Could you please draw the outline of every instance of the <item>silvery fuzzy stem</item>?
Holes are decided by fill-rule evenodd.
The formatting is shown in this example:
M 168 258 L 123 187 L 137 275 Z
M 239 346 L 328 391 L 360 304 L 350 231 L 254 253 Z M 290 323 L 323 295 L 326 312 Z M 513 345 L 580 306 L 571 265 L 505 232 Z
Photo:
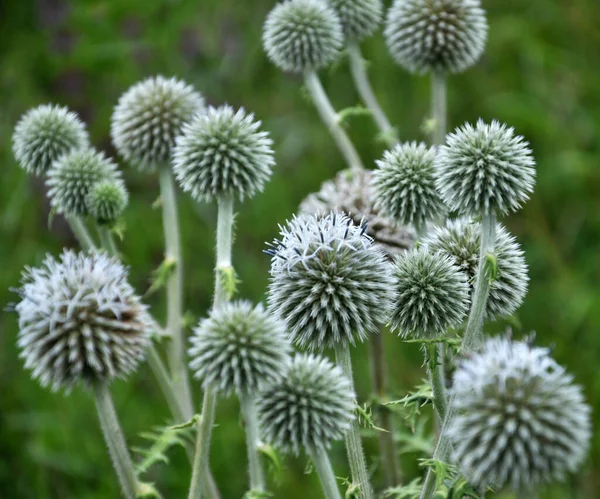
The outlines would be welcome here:
M 102 246 L 113 256 L 118 256 L 118 250 L 115 243 L 114 238 L 109 228 L 105 226 L 98 226 L 98 232 Z
M 326 499 L 341 499 L 342 497 L 339 491 L 333 470 L 326 449 L 322 447 L 318 447 L 310 451 L 315 467 L 320 479 L 324 494 Z
M 315 71 L 307 71 L 304 76 L 305 84 L 319 113 L 322 120 L 329 130 L 340 151 L 344 157 L 350 169 L 355 170 L 363 170 L 364 166 L 354 146 L 348 136 L 339 123 L 339 116 L 335 111 L 328 98 Z
M 447 95 L 446 74 L 444 73 L 434 71 L 431 75 L 432 83 L 432 116 L 435 123 L 435 127 L 433 135 L 433 141 L 434 145 L 440 145 L 445 142 L 445 138 L 447 126 Z
M 258 451 L 259 437 L 259 431 L 257 410 L 254 396 L 252 394 L 244 393 L 239 395 L 241 410 L 245 425 L 245 432 L 249 465 L 250 487 L 251 491 L 265 492 L 265 478 L 263 468 Z
M 350 466 L 353 484 L 357 486 L 358 490 L 358 497 L 362 499 L 371 499 L 373 495 L 370 483 L 360 435 L 359 421 L 355 418 L 352 423 L 350 429 L 345 438 L 346 449 Z M 349 345 L 346 343 L 336 345 L 335 350 L 336 361 L 349 381 L 353 391 L 354 391 L 353 375 Z
M 351 71 L 356 87 L 361 98 L 372 114 L 373 118 L 386 142 L 390 147 L 398 143 L 397 135 L 395 130 L 390 123 L 382 109 L 375 95 L 368 79 L 366 68 L 366 62 L 363 58 L 357 41 L 350 41 L 347 46 Z
M 443 421 L 446 413 L 447 405 L 446 389 L 445 384 L 443 364 L 439 360 L 441 355 L 443 355 L 443 344 L 440 344 L 429 347 L 425 353 L 426 355 L 428 366 L 428 371 L 432 387 L 434 408 L 439 418 L 439 422 Z
M 133 464 L 131 460 L 115 410 L 107 384 L 103 383 L 98 383 L 93 386 L 96 405 L 101 428 L 116 472 L 120 482 L 124 496 L 128 499 L 135 499 L 138 487 L 138 482 Z
M 66 219 L 71 229 L 82 248 L 87 251 L 96 249 L 96 246 L 92 238 L 81 217 L 77 216 L 67 216 Z

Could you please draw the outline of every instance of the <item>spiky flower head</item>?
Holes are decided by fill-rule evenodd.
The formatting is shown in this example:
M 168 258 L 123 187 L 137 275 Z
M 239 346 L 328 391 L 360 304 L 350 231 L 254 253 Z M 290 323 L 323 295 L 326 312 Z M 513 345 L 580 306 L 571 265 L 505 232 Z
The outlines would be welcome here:
M 66 249 L 58 260 L 48 254 L 39 268 L 28 268 L 24 271 L 20 291 L 21 301 L 16 305 L 19 321 L 18 346 L 21 351 L 20 356 L 25 359 L 25 366 L 40 383 L 55 390 L 62 388 L 70 389 L 78 383 L 89 384 L 97 382 L 108 382 L 115 378 L 124 377 L 135 370 L 148 345 L 151 328 L 146 308 L 127 281 L 127 269 L 118 261 L 102 253 L 76 253 Z
M 527 291 L 529 279 L 524 254 L 518 242 L 501 224 L 496 224 L 494 252 L 497 270 L 495 278 L 491 283 L 485 314 L 486 318 L 491 320 L 501 317 L 509 317 L 517 310 L 522 303 Z M 439 251 L 453 258 L 457 265 L 465 272 L 472 289 L 476 278 L 480 254 L 481 224 L 467 219 L 449 220 L 445 226 L 435 228 L 424 238 L 423 243 L 431 252 Z
M 476 63 L 483 53 L 487 36 L 487 21 L 479 0 L 395 0 L 388 12 L 384 31 L 389 52 L 397 63 L 412 73 L 443 72 L 457 73 L 465 70 Z
M 382 20 L 383 10 L 383 4 L 382 0 L 328 0 L 329 4 L 335 9 L 340 19 L 344 34 L 347 40 L 359 40 L 371 36 L 378 28 Z
M 371 172 L 367 170 L 355 171 L 345 170 L 338 173 L 335 178 L 324 182 L 318 192 L 312 193 L 303 200 L 299 208 L 300 213 L 315 215 L 326 215 L 335 210 L 346 213 L 352 218 L 355 225 L 367 224 L 366 233 L 383 249 L 390 259 L 412 247 L 416 240 L 416 233 L 412 227 L 400 225 L 383 215 L 373 201 L 372 176 Z
M 424 228 L 427 222 L 433 220 L 445 211 L 445 207 L 435 186 L 433 162 L 435 158 L 435 150 L 422 143 L 411 142 L 397 145 L 394 149 L 385 152 L 382 160 L 376 161 L 378 169 L 373 172 L 373 192 L 376 204 L 385 215 L 400 224 L 411 224 L 418 228 Z
M 447 434 L 454 443 L 454 459 L 463 473 L 473 484 L 483 487 L 490 485 L 501 487 L 506 484 L 517 490 L 530 491 L 542 483 L 563 479 L 565 474 L 578 470 L 587 453 L 590 436 L 590 409 L 584 400 L 581 388 L 573 383 L 573 377 L 551 358 L 548 349 L 534 347 L 524 342 L 513 342 L 507 338 L 495 338 L 487 341 L 480 352 L 465 360 L 455 372 L 453 386 L 453 404 L 456 416 L 451 419 Z
M 367 227 L 354 225 L 351 218 L 339 212 L 332 212 L 324 217 L 304 215 L 292 219 L 280 231 L 282 240 L 276 240 L 267 251 L 272 257 L 268 302 L 273 313 L 285 322 L 294 342 L 300 346 L 312 349 L 321 349 L 337 345 L 364 341 L 372 333 L 377 333 L 380 327 L 388 318 L 389 307 L 393 292 L 391 266 L 382 250 L 365 233 Z
M 240 301 L 226 304 L 213 310 L 209 317 L 201 320 L 191 340 L 190 357 L 190 369 L 195 373 L 195 377 L 202 381 L 204 388 L 211 387 L 227 394 L 234 391 L 240 395 L 255 392 L 278 379 L 287 363 L 290 347 L 283 323 L 275 319 L 260 305 L 253 307 L 251 303 L 246 301 Z
M 261 121 L 255 121 L 253 114 L 248 114 L 241 108 L 236 113 L 230 105 L 217 108 L 210 108 L 205 112 L 200 114 L 189 124 L 184 127 L 182 135 L 177 139 L 173 157 L 173 170 L 183 191 L 189 192 L 196 200 L 209 202 L 220 197 L 233 196 L 241 201 L 246 197 L 251 197 L 257 192 L 262 191 L 265 183 L 270 177 L 274 163 L 274 155 L 271 140 L 268 133 L 260 129 Z
M 268 57 L 275 65 L 284 71 L 289 72 L 301 73 L 305 71 L 318 70 L 327 66 L 339 57 L 343 42 L 343 32 L 339 17 L 326 1 L 318 0 L 285 0 L 274 7 L 269 14 L 263 27 L 263 44 Z
M 69 216 L 86 216 L 88 212 L 87 198 L 91 190 L 98 182 L 104 181 L 121 182 L 121 175 L 115 163 L 102 153 L 90 148 L 73 150 L 69 153 L 62 156 L 54 162 L 48 173 L 46 184 L 49 189 L 48 194 L 53 208 L 59 213 Z
M 535 182 L 535 162 L 528 144 L 522 136 L 516 136 L 513 129 L 494 120 L 490 126 L 479 119 L 475 127 L 467 123 L 446 137 L 446 146 L 441 146 L 436 157 L 435 166 L 436 184 L 445 202 L 450 209 L 465 215 L 475 216 L 494 213 L 505 215 L 517 211 L 532 193 Z
M 41 105 L 25 113 L 18 122 L 13 133 L 13 152 L 16 160 L 23 169 L 34 175 L 42 175 L 46 173 L 54 161 L 71 150 L 89 146 L 89 137 L 85 126 L 76 114 L 67 108 L 53 105 Z
M 128 202 L 128 194 L 124 184 L 120 179 L 109 179 L 98 182 L 92 186 L 86 198 L 86 204 L 89 214 L 94 218 L 96 222 L 102 225 L 112 225 L 117 221 L 124 211 Z
M 451 258 L 440 253 L 429 253 L 424 247 L 399 256 L 394 267 L 394 274 L 396 281 L 396 295 L 392 308 L 391 320 L 392 330 L 398 330 L 400 337 L 429 338 L 441 337 L 449 328 L 458 326 L 466 315 L 469 305 L 469 289 L 464 272 L 459 269 Z
M 204 99 L 193 87 L 178 79 L 155 76 L 146 79 L 134 85 L 121 96 L 111 118 L 111 133 L 112 141 L 119 154 L 126 160 L 142 170 L 151 171 L 157 167 L 167 164 L 170 160 L 176 137 L 180 135 L 184 124 L 190 121 L 195 114 L 204 109 Z
M 297 455 L 303 447 L 307 451 L 329 447 L 331 441 L 343 438 L 349 429 L 354 418 L 355 396 L 350 382 L 340 369 L 325 358 L 312 355 L 298 354 L 287 363 L 282 377 L 275 383 L 268 386 L 259 396 L 258 403 L 259 419 L 263 437 L 278 448 L 285 452 L 292 452 Z

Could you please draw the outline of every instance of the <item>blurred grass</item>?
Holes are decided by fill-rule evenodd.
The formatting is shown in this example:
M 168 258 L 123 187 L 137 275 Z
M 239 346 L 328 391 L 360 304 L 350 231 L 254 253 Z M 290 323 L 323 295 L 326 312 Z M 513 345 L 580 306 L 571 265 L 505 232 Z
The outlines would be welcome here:
M 13 126 L 22 112 L 41 103 L 54 102 L 73 107 L 88 123 L 96 146 L 113 154 L 107 131 L 112 108 L 121 93 L 140 78 L 157 73 L 180 76 L 195 85 L 213 105 L 225 102 L 254 111 L 275 139 L 278 167 L 264 194 L 244 204 L 238 217 L 234 261 L 241 279 L 241 296 L 261 301 L 268 281 L 268 259 L 262 254 L 263 242 L 276 236 L 277 226 L 294 212 L 300 200 L 345 165 L 303 94 L 299 78 L 279 73 L 266 59 L 261 48 L 261 25 L 274 0 L 203 0 L 1 0 L 0 13 L 0 305 L 16 300 L 7 288 L 17 285 L 22 267 L 39 263 L 45 253 L 76 244 L 62 220 L 56 218 L 49 229 L 43 182 L 28 178 L 13 161 L 10 139 Z M 450 79 L 449 102 L 451 127 L 467 121 L 499 119 L 513 126 L 531 142 L 539 166 L 536 193 L 522 212 L 505 221 L 524 247 L 530 267 L 531 291 L 514 321 L 518 335 L 535 329 L 539 345 L 556 345 L 555 357 L 572 371 L 596 412 L 600 409 L 600 376 L 596 370 L 600 356 L 600 113 L 599 31 L 600 5 L 597 0 L 483 0 L 490 20 L 490 37 L 485 57 L 474 69 Z M 79 391 L 67 396 L 44 391 L 24 372 L 15 345 L 16 317 L 2 312 L 0 328 L 0 498 L 118 497 L 118 490 L 100 434 L 90 397 Z M 429 106 L 429 81 L 411 76 L 392 64 L 380 35 L 363 44 L 376 91 L 404 140 L 423 139 L 419 130 Z M 132 282 L 141 292 L 147 288 L 150 272 L 162 261 L 161 213 L 149 209 L 157 194 L 156 178 L 139 174 L 123 165 L 133 200 L 126 216 L 127 232 L 123 250 L 132 269 Z M 183 194 L 180 199 L 186 270 L 186 307 L 198 318 L 207 310 L 211 297 L 215 207 L 195 205 Z M 211 463 L 224 498 L 241 497 L 246 488 L 245 450 L 237 403 L 233 398 L 219 404 Z M 131 381 L 114 383 L 115 399 L 128 441 L 133 446 L 144 443 L 137 434 L 168 421 L 168 412 L 149 372 L 145 366 Z M 563 487 L 549 487 L 542 496 L 546 499 L 599 497 L 600 484 L 600 438 L 596 432 L 589 460 L 580 474 Z M 418 349 L 386 337 L 394 391 L 400 396 L 422 377 Z M 303 475 L 307 461 L 288 459 L 279 484 L 271 483 L 276 497 L 313 497 L 319 489 L 315 475 Z M 175 450 L 169 467 L 157 466 L 150 475 L 166 497 L 186 497 L 190 468 L 181 450 Z M 344 62 L 321 76 L 338 109 L 358 102 Z M 383 152 L 373 125 L 364 119 L 353 121 L 350 133 L 368 165 Z M 357 387 L 362 399 L 368 396 L 369 380 L 365 346 L 355 350 Z M 337 475 L 348 474 L 342 447 L 337 444 L 332 451 Z M 407 474 L 417 474 L 413 454 L 405 457 Z M 149 302 L 162 313 L 162 296 L 156 295 Z M 376 453 L 375 439 L 367 439 L 368 452 Z M 489 329 L 500 331 L 506 324 L 496 324 Z

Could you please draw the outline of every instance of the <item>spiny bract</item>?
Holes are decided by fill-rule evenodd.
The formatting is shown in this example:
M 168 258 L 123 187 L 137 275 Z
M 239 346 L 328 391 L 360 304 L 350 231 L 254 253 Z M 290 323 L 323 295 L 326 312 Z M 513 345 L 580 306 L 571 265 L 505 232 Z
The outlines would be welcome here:
M 49 171 L 46 183 L 52 207 L 59 213 L 69 216 L 86 216 L 88 212 L 87 198 L 90 191 L 96 183 L 107 180 L 121 182 L 121 174 L 114 162 L 103 153 L 88 148 L 74 150 L 55 161 Z
M 13 153 L 20 166 L 28 172 L 38 176 L 46 173 L 54 161 L 71 150 L 89 146 L 89 138 L 86 128 L 75 113 L 66 108 L 53 105 L 42 105 L 28 111 L 23 115 L 17 124 L 13 136 Z
M 227 394 L 233 391 L 239 394 L 246 394 L 258 391 L 267 384 L 276 381 L 287 363 L 290 347 L 283 323 L 270 316 L 261 305 L 254 307 L 249 302 L 242 301 L 226 304 L 212 311 L 209 317 L 201 320 L 191 339 L 190 358 L 190 368 L 201 381 L 205 389 L 211 387 Z
M 448 72 L 453 73 L 462 72 L 477 62 L 483 53 L 487 36 L 487 21 L 479 0 L 395 0 L 387 15 L 385 30 L 385 35 L 388 48 L 395 61 L 410 72 L 421 74 L 428 72 Z
M 96 222 L 102 225 L 106 224 L 110 225 L 115 223 L 122 214 L 126 207 L 128 202 L 128 194 L 123 182 L 119 179 L 110 179 L 97 182 L 90 190 L 86 198 L 86 204 L 89 214 L 94 218 Z
M 467 124 L 446 136 L 446 145 L 440 147 L 435 163 L 436 184 L 447 206 L 463 215 L 478 216 L 484 214 L 498 213 L 504 215 L 517 211 L 532 193 L 535 182 L 535 163 L 532 153 L 523 137 L 514 135 L 514 129 L 495 121 L 488 125 L 479 119 L 475 127 Z
M 262 191 L 265 183 L 270 177 L 274 163 L 274 155 L 271 140 L 268 133 L 260 130 L 261 121 L 254 121 L 254 116 L 240 109 L 236 112 L 229 105 L 218 108 L 210 108 L 205 112 L 200 114 L 189 124 L 184 127 L 182 135 L 177 139 L 173 157 L 173 170 L 183 191 L 189 192 L 196 200 L 209 202 L 220 197 L 233 196 L 241 201 L 246 197 L 251 197 L 257 192 Z
M 263 44 L 268 57 L 276 66 L 285 71 L 300 73 L 305 71 L 318 70 L 328 65 L 338 58 L 343 44 L 343 35 L 341 23 L 335 11 L 324 0 L 287 0 L 274 7 L 267 17 L 263 31 Z
M 455 264 L 451 258 L 440 253 L 430 253 L 421 248 L 399 256 L 394 267 L 394 275 L 396 279 L 396 295 L 392 308 L 391 320 L 392 330 L 398 330 L 401 337 L 428 338 L 442 337 L 448 328 L 459 326 L 469 308 L 469 289 L 465 274 Z
M 427 222 L 433 220 L 445 211 L 444 205 L 435 186 L 433 163 L 435 158 L 435 150 L 422 143 L 412 142 L 398 145 L 390 151 L 385 152 L 382 160 L 376 161 L 378 169 L 373 172 L 373 195 L 380 210 L 388 217 L 400 224 L 411 224 L 420 229 L 425 227 Z
M 178 79 L 156 76 L 144 80 L 134 85 L 121 96 L 113 113 L 111 121 L 111 135 L 114 146 L 122 157 L 140 169 L 149 171 L 169 163 L 176 138 L 181 132 L 184 124 L 190 121 L 195 114 L 204 109 L 204 99 L 193 87 Z
M 21 300 L 16 306 L 19 320 L 18 346 L 21 351 L 20 356 L 25 359 L 25 366 L 43 386 L 49 386 L 54 390 L 61 388 L 70 389 L 79 382 L 86 384 L 109 381 L 118 377 L 123 377 L 135 370 L 149 343 L 150 324 L 146 308 L 127 281 L 127 269 L 115 259 L 100 253 L 76 253 L 66 249 L 58 260 L 49 255 L 39 268 L 28 268 L 23 272 L 22 287 L 18 290 Z
M 494 251 L 497 269 L 495 278 L 491 283 L 486 308 L 486 318 L 491 320 L 501 317 L 510 317 L 522 303 L 526 294 L 529 280 L 524 254 L 518 242 L 501 224 L 497 224 Z M 465 219 L 449 220 L 444 227 L 434 228 L 422 242 L 432 252 L 439 251 L 452 257 L 460 268 L 466 272 L 469 283 L 473 287 L 478 268 L 480 251 L 481 224 Z
M 453 407 L 456 414 L 452 419 L 447 433 L 454 444 L 454 459 L 464 474 L 473 484 L 483 487 L 490 485 L 501 487 L 506 484 L 517 490 L 532 491 L 540 484 L 564 478 L 565 473 L 577 471 L 586 455 L 590 437 L 590 410 L 585 402 L 580 387 L 573 383 L 573 378 L 549 356 L 549 349 L 535 347 L 523 342 L 512 342 L 507 338 L 496 338 L 487 341 L 481 352 L 463 361 L 454 375 L 453 390 Z
M 274 314 L 286 323 L 293 340 L 298 346 L 319 349 L 347 343 L 354 344 L 367 338 L 369 334 L 377 333 L 380 327 L 388 318 L 390 301 L 393 296 L 393 281 L 391 275 L 391 266 L 383 252 L 365 233 L 366 226 L 355 226 L 347 215 L 335 211 L 324 217 L 304 215 L 294 218 L 281 229 L 282 241 L 276 240 L 267 253 L 272 256 L 271 276 L 267 301 Z
M 318 448 L 328 448 L 331 441 L 341 439 L 349 429 L 354 418 L 355 396 L 350 382 L 339 368 L 326 359 L 314 355 L 297 354 L 285 367 L 283 375 L 277 382 L 269 386 L 259 394 L 258 405 L 259 419 L 263 437 L 278 448 L 285 452 L 292 452 L 297 455 L 303 447 L 308 452 Z
M 383 9 L 383 4 L 382 0 L 328 0 L 329 4 L 335 9 L 340 19 L 345 37 L 349 40 L 360 40 L 372 35 L 377 29 L 382 21 Z

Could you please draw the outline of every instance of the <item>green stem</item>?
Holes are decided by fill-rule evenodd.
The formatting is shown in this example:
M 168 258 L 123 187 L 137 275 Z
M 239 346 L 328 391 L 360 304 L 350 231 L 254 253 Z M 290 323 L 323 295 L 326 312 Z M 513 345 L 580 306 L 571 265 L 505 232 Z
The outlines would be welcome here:
M 354 418 L 350 430 L 346 435 L 345 439 L 346 447 L 353 483 L 357 487 L 359 499 L 371 499 L 373 495 L 370 483 L 360 435 L 360 429 L 358 419 Z M 349 346 L 347 343 L 335 345 L 335 354 L 337 363 L 341 368 L 343 372 L 349 380 L 354 391 L 354 386 L 351 359 Z
M 361 159 L 348 136 L 339 123 L 339 116 L 335 111 L 328 98 L 315 71 L 307 71 L 304 76 L 305 84 L 310 94 L 322 120 L 326 125 L 338 148 L 345 159 L 350 169 L 355 170 L 363 170 L 364 168 Z
M 445 140 L 447 125 L 447 108 L 446 75 L 445 73 L 433 71 L 431 75 L 432 81 L 432 116 L 434 120 L 435 127 L 433 135 L 433 141 L 434 145 L 439 145 L 444 144 Z
M 310 452 L 312 458 L 317 472 L 319 476 L 323 490 L 326 499 L 341 499 L 342 497 L 340 493 L 330 461 L 326 450 L 322 447 L 317 447 Z
M 97 226 L 98 232 L 100 237 L 101 245 L 107 250 L 110 255 L 114 256 L 118 256 L 118 250 L 113 236 L 111 231 L 108 227 L 104 226 Z
M 130 457 L 108 388 L 105 383 L 94 384 L 94 391 L 96 406 L 101 427 L 113 464 L 121 485 L 124 496 L 128 499 L 135 499 L 138 487 L 138 483 L 134 467 Z
M 438 345 L 433 345 L 427 348 L 426 355 L 428 366 L 428 371 L 432 386 L 434 407 L 440 422 L 443 421 L 446 413 L 447 403 L 446 391 L 443 364 L 440 357 L 443 353 L 443 343 Z
M 82 248 L 87 251 L 96 249 L 96 246 L 88 230 L 80 216 L 67 216 L 66 219 L 71 229 L 79 243 Z
M 252 491 L 265 492 L 265 479 L 262 465 L 258 451 L 259 435 L 258 418 L 256 405 L 253 395 L 247 394 L 239 394 L 242 415 L 245 423 L 245 431 L 248 457 L 250 481 L 250 488 Z
M 204 395 L 202 410 L 202 415 L 197 425 L 197 434 L 195 456 L 193 466 L 193 470 L 188 499 L 199 499 L 203 490 L 206 473 L 208 469 L 209 453 L 211 437 L 216 405 L 216 394 L 210 389 L 206 389 Z

